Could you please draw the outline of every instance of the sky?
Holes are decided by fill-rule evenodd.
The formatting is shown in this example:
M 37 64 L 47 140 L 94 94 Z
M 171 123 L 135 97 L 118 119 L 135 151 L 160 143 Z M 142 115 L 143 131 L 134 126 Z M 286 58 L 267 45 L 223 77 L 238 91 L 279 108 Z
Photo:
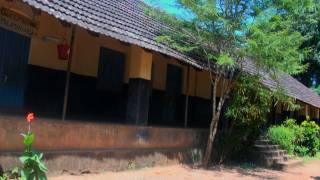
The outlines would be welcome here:
M 176 2 L 176 0 L 145 0 L 143 1 L 150 5 L 156 7 L 160 8 L 166 11 L 171 14 L 173 14 L 179 17 L 183 18 L 190 17 L 190 14 L 186 12 L 186 11 L 181 8 L 179 8 Z
M 173 14 L 180 18 L 185 19 L 192 19 L 193 15 L 185 10 L 181 8 L 177 5 L 177 0 L 142 0 L 145 2 L 150 5 L 154 7 L 157 7 L 162 9 L 166 11 L 171 14 Z M 248 19 L 248 23 L 252 23 L 253 19 L 249 17 Z
M 179 10 L 175 7 L 176 5 L 176 0 L 144 0 L 146 3 L 156 7 L 160 7 L 160 8 L 165 10 L 169 12 L 174 14 L 179 13 Z

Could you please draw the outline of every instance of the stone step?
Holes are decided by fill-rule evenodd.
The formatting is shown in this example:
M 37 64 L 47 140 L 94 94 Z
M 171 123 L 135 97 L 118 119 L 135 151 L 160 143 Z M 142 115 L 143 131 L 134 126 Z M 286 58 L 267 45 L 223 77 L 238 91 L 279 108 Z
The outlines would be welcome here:
M 282 157 L 273 157 L 271 158 L 267 157 L 269 158 L 264 158 L 263 161 L 264 165 L 266 165 L 268 167 L 272 167 L 278 164 L 285 162 L 284 158 Z
M 285 156 L 287 155 L 272 155 L 260 154 L 260 157 L 265 159 L 268 158 L 270 159 L 275 158 L 273 159 L 282 158 L 284 160 L 285 160 L 289 159 Z
M 269 140 L 256 140 L 255 143 L 255 145 L 273 145 L 271 141 Z
M 266 137 L 268 136 L 262 135 L 260 135 L 258 139 L 259 140 L 270 140 Z
M 267 156 L 282 156 L 282 157 L 286 155 L 287 155 L 287 151 L 285 150 L 269 150 L 265 151 L 261 151 L 259 152 Z
M 278 163 L 273 165 L 273 167 L 278 169 L 281 170 L 286 170 L 286 169 L 295 167 L 303 165 L 303 161 L 299 159 L 292 159 L 290 160 Z
M 293 160 L 293 157 L 290 155 L 287 154 L 283 156 L 284 160 L 286 161 Z
M 278 145 L 255 145 L 253 146 L 259 150 L 259 151 L 268 150 L 280 150 L 280 146 Z
M 257 141 L 256 140 L 254 146 L 257 150 L 257 153 L 259 153 L 260 159 L 259 157 L 261 164 L 262 162 L 265 166 L 283 170 L 287 168 L 296 166 L 301 165 L 302 161 L 294 159 L 290 154 L 289 156 L 286 150 L 282 150 L 279 145 L 274 144 L 265 136 L 261 135 Z

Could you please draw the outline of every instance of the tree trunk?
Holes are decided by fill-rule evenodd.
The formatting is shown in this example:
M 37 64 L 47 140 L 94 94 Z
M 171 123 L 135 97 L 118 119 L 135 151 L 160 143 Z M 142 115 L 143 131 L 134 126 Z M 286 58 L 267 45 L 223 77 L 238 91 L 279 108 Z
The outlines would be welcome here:
M 212 117 L 210 125 L 209 134 L 209 135 L 206 148 L 205 154 L 203 160 L 203 165 L 206 169 L 208 166 L 210 161 L 212 149 L 213 143 L 215 136 L 215 134 L 211 133 L 214 131 L 215 127 L 214 128 L 215 124 L 216 117 L 215 119 L 216 109 L 216 93 L 217 83 L 219 83 L 215 80 L 214 79 L 212 85 L 213 83 L 212 100 Z
M 214 127 L 215 122 L 214 121 L 216 120 L 212 119 L 210 127 L 210 131 L 209 132 L 210 134 L 208 140 L 206 149 L 203 161 L 203 165 L 205 168 L 209 168 L 208 167 L 211 157 L 212 149 L 215 136 L 215 134 L 213 132 L 216 127 Z
M 213 145 L 216 135 L 218 127 L 218 123 L 220 119 L 220 116 L 223 105 L 225 101 L 225 96 L 223 92 L 222 94 L 219 101 L 218 107 L 216 109 L 216 90 L 218 82 L 214 80 L 213 85 L 214 83 L 213 90 L 212 100 L 213 104 L 213 113 L 212 119 L 210 125 L 209 135 L 206 149 L 205 154 L 203 160 L 203 164 L 204 168 L 208 168 L 211 159 L 212 153 L 212 149 Z M 227 90 L 227 94 L 229 91 L 230 90 Z M 222 88 L 223 90 L 225 89 L 223 88 Z

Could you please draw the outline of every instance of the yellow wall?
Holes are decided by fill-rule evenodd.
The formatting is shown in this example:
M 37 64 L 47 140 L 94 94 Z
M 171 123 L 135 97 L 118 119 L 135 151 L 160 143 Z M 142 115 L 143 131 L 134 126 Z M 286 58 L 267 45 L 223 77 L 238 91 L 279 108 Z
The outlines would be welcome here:
M 148 80 L 151 80 L 152 60 L 152 53 L 146 51 L 142 48 L 131 44 L 129 56 L 130 61 L 129 68 L 129 78 L 140 78 Z
M 195 95 L 202 98 L 209 99 L 211 96 L 211 85 L 209 72 L 203 71 L 197 71 L 196 74 L 196 88 Z
M 190 70 L 189 68 L 189 82 L 188 93 L 186 93 L 190 96 L 195 96 L 196 92 L 196 88 L 197 88 L 195 84 L 196 84 L 197 80 L 196 81 L 197 77 L 196 79 L 197 75 L 196 77 L 197 72 L 196 69 L 190 66 L 189 65 Z M 186 80 L 188 79 L 186 78 L 185 78 Z M 187 73 L 187 70 L 186 71 Z M 186 85 L 185 86 L 186 88 Z
M 65 61 L 58 61 L 57 56 L 56 44 L 47 42 L 46 43 L 43 39 L 44 36 L 49 36 L 57 38 L 69 37 L 67 29 L 63 28 L 57 20 L 50 16 L 45 13 L 42 13 L 41 16 L 35 16 L 32 11 L 31 7 L 27 6 L 26 4 L 19 1 L 7 2 L 9 1 L 1 1 L 0 4 L 2 6 L 10 9 L 21 14 L 26 17 L 38 23 L 38 29 L 37 34 L 33 36 L 31 40 L 30 51 L 29 64 L 36 65 L 48 68 L 62 70 L 66 69 L 66 65 L 67 65 Z
M 103 36 L 95 37 L 91 35 L 85 30 L 81 28 L 77 27 L 76 29 L 74 54 L 72 66 L 72 72 L 83 75 L 95 77 L 97 76 L 99 60 L 100 52 L 100 47 L 108 48 L 117 51 L 121 52 L 127 55 L 129 51 L 129 47 L 117 40 Z M 125 82 L 127 82 L 128 74 L 128 70 L 129 60 L 128 56 L 126 56 L 125 75 Z
M 160 90 L 164 90 L 166 86 L 166 76 L 167 60 L 165 57 L 158 53 L 155 53 L 153 57 L 152 74 L 152 85 L 154 89 Z
M 188 67 L 179 63 L 179 61 L 155 52 L 144 51 L 144 49 L 134 45 L 127 45 L 115 39 L 100 35 L 99 37 L 95 37 L 89 34 L 88 31 L 79 27 L 76 27 L 75 40 L 73 50 L 72 65 L 71 72 L 78 74 L 93 77 L 97 76 L 99 62 L 100 48 L 101 47 L 112 49 L 124 53 L 126 56 L 126 62 L 124 76 L 124 82 L 127 83 L 129 78 L 134 78 L 139 77 L 145 79 L 152 80 L 153 88 L 160 90 L 165 90 L 166 82 L 167 65 L 171 64 L 182 68 L 183 75 L 182 84 L 182 93 L 207 99 L 210 99 L 211 95 L 211 86 L 209 73 L 204 71 L 197 71 L 191 66 L 189 70 L 189 79 L 187 83 L 187 77 Z M 15 10 L 39 23 L 37 34 L 32 37 L 30 51 L 29 64 L 57 70 L 67 70 L 67 61 L 61 60 L 58 59 L 57 45 L 62 42 L 70 42 L 71 28 L 63 26 L 60 21 L 44 12 L 37 16 L 34 15 L 30 7 L 21 2 L 15 1 L 11 2 L 1 1 L 1 5 Z M 45 40 L 47 37 L 53 38 L 56 40 Z M 186 87 L 188 83 L 190 87 Z
M 190 96 L 195 96 L 200 97 L 206 99 L 210 99 L 211 95 L 211 87 L 210 76 L 208 72 L 195 70 L 193 67 L 189 66 L 189 82 L 187 82 L 188 72 L 188 66 L 180 64 L 177 60 L 168 57 L 160 54 L 158 53 L 154 53 L 153 64 L 153 70 L 152 74 L 153 88 L 160 90 L 165 90 L 166 86 L 166 82 L 167 66 L 169 64 L 177 66 L 181 68 L 183 73 L 182 76 L 182 92 L 183 94 L 187 94 Z M 188 83 L 188 87 L 187 89 L 187 85 Z
M 57 50 L 57 43 L 49 40 L 45 40 L 46 37 L 54 38 L 58 40 L 66 39 L 66 41 L 69 41 L 70 33 L 70 29 L 63 27 L 60 22 L 48 15 L 42 12 L 41 16 L 38 16 L 37 19 L 39 22 L 39 27 L 37 35 L 32 38 L 31 42 L 30 51 L 29 64 L 35 65 L 47 68 L 50 68 L 58 70 L 65 70 L 67 67 L 67 61 L 63 61 L 58 59 Z

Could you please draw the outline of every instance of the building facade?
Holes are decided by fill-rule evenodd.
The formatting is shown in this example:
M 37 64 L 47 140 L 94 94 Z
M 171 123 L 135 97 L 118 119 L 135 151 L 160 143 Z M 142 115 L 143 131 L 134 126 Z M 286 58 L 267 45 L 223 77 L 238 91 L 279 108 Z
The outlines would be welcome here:
M 28 112 L 35 112 L 41 123 L 35 127 L 40 136 L 34 147 L 48 152 L 75 151 L 114 151 L 121 149 L 173 150 L 192 149 L 204 144 L 211 117 L 211 86 L 209 73 L 203 68 L 203 64 L 155 42 L 154 38 L 161 25 L 146 16 L 140 8 L 142 2 L 133 0 L 119 1 L 96 1 L 75 0 L 70 1 L 4 0 L 0 2 L 0 137 L 2 145 L 0 152 L 8 153 L 21 151 L 23 147 L 19 141 L 19 131 L 23 130 L 22 117 Z M 320 98 L 307 88 L 289 76 L 284 76 L 282 80 L 286 82 L 291 81 L 291 85 L 286 86 L 290 96 L 296 99 L 303 108 L 296 112 L 286 112 L 286 108 L 279 105 L 273 111 L 274 124 L 288 117 L 319 119 Z M 69 45 L 71 51 L 68 60 L 58 56 L 63 52 L 63 45 Z M 4 165 L 12 162 L 9 158 Z M 58 136 L 53 133 L 58 132 Z

